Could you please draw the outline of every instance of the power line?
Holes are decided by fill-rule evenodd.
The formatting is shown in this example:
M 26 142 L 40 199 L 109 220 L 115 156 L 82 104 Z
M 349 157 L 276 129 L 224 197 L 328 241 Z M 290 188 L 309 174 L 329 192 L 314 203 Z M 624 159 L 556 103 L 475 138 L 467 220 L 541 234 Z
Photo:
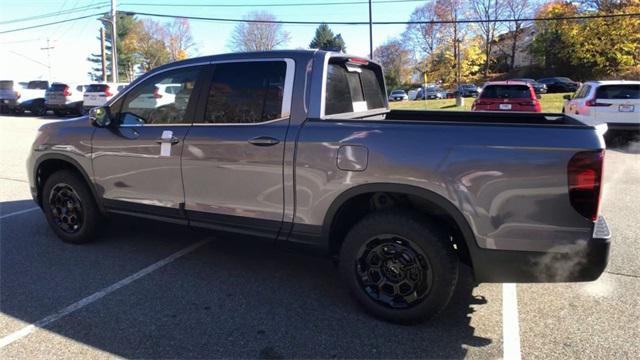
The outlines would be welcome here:
M 331 2 L 313 3 L 274 3 L 252 4 L 205 4 L 163 3 L 122 3 L 121 6 L 137 6 L 160 7 L 213 7 L 224 8 L 247 7 L 287 7 L 310 6 L 326 6 L 347 5 L 368 4 L 369 0 L 362 0 L 358 1 Z M 377 1 L 372 1 L 373 4 L 384 3 L 402 3 L 419 2 L 424 0 L 379 0 Z
M 375 21 L 371 23 L 374 25 L 398 25 L 421 24 L 444 24 L 490 22 L 488 23 L 496 22 L 500 23 L 504 22 L 525 21 L 548 21 L 577 20 L 607 18 L 632 17 L 640 16 L 640 13 L 623 13 L 621 14 L 608 14 L 590 15 L 561 17 L 539 18 L 498 19 L 471 19 L 449 20 L 413 21 Z M 175 15 L 128 11 L 132 14 L 143 16 L 170 18 L 182 18 L 196 20 L 220 22 L 268 23 L 273 24 L 288 24 L 311 25 L 325 24 L 330 25 L 369 25 L 369 22 L 357 21 L 298 21 L 276 20 L 265 20 L 243 19 L 221 18 Z
M 61 10 L 54 12 L 36 15 L 27 17 L 8 20 L 0 22 L 0 25 L 9 24 L 13 23 L 33 20 L 51 17 L 55 17 L 61 15 L 65 15 L 91 10 L 97 9 L 108 6 L 107 2 L 102 4 L 92 4 L 69 9 L 65 10 Z
M 92 17 L 95 17 L 103 15 L 102 13 L 94 13 L 96 14 L 87 15 L 74 18 L 57 21 L 48 23 L 35 25 L 26 27 L 13 29 L 9 30 L 0 31 L 0 34 L 10 33 L 19 31 L 26 30 L 54 25 L 63 23 L 73 21 L 84 19 Z

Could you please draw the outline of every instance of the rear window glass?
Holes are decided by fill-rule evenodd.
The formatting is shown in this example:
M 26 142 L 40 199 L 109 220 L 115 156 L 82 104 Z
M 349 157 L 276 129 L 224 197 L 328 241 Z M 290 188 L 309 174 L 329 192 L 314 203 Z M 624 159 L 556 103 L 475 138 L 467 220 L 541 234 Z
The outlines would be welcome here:
M 92 84 L 87 86 L 86 92 L 104 92 L 107 87 L 107 85 L 105 84 Z
M 0 89 L 6 90 L 9 89 L 13 89 L 13 81 L 0 81 Z
M 338 64 L 334 63 L 328 65 L 327 77 L 325 114 L 328 115 L 375 109 L 385 108 L 384 91 L 381 81 L 376 74 L 374 70 L 364 67 L 359 67 L 360 72 L 348 71 L 344 64 Z M 358 108 L 354 109 L 354 103 L 365 105 L 366 103 L 366 108 Z
M 531 98 L 531 93 L 529 87 L 524 85 L 489 85 L 484 88 L 480 97 L 483 98 Z
M 640 85 L 630 85 L 606 85 L 598 87 L 596 93 L 596 99 L 640 99 Z
M 49 87 L 49 85 L 47 81 L 30 81 L 27 86 L 28 89 L 32 89 L 45 90 Z
M 64 91 L 65 87 L 67 87 L 67 85 L 63 84 L 52 84 L 50 88 L 48 89 L 51 91 Z

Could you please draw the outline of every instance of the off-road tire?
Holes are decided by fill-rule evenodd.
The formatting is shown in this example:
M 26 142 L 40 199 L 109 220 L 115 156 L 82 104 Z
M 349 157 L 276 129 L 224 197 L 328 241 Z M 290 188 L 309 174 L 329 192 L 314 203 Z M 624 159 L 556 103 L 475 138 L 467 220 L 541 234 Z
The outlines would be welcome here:
M 85 181 L 77 174 L 68 170 L 60 170 L 50 175 L 47 179 L 43 187 L 42 194 L 42 207 L 46 218 L 52 229 L 59 238 L 65 242 L 76 244 L 81 244 L 91 242 L 96 238 L 98 227 L 103 217 L 98 208 L 92 194 Z M 73 212 L 69 212 L 69 217 L 76 216 L 76 219 L 80 219 L 78 228 L 72 231 L 66 231 L 60 223 L 60 217 L 53 212 L 60 214 L 59 209 L 65 207 L 60 204 L 56 204 L 56 194 L 58 194 L 60 187 L 70 189 L 79 202 L 79 206 L 74 206 Z
M 384 320 L 396 323 L 409 324 L 422 322 L 439 314 L 447 305 L 454 291 L 458 277 L 459 260 L 446 233 L 429 219 L 419 214 L 401 210 L 388 210 L 383 212 L 375 212 L 366 216 L 352 227 L 346 237 L 341 248 L 339 266 L 341 276 L 351 292 L 369 313 Z M 382 236 L 392 236 L 392 239 L 404 239 L 417 248 L 418 258 L 425 257 L 429 266 L 421 272 L 423 278 L 430 278 L 431 284 L 421 297 L 416 299 L 405 308 L 394 308 L 395 304 L 384 304 L 370 296 L 372 286 L 365 287 L 361 273 L 363 257 L 362 253 L 369 250 L 373 241 Z M 381 274 L 385 273 L 381 264 L 376 271 Z M 389 279 L 383 278 L 385 282 Z

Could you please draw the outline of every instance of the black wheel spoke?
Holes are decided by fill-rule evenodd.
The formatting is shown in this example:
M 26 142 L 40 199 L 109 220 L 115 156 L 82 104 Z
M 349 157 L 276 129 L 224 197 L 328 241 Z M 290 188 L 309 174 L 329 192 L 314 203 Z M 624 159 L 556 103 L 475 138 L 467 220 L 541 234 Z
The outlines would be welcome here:
M 381 235 L 368 240 L 361 248 L 357 261 L 356 272 L 365 293 L 375 301 L 391 308 L 408 308 L 420 302 L 428 293 L 431 287 L 431 277 L 430 266 L 425 255 L 419 247 L 409 240 L 397 235 Z

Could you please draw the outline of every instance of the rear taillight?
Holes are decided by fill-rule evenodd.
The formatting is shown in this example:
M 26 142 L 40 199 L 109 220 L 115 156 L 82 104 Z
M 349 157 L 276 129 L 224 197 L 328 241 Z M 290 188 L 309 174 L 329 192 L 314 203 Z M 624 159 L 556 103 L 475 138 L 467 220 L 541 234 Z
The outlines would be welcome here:
M 157 98 L 162 98 L 162 94 L 159 93 L 159 88 L 156 86 L 155 88 L 154 86 L 153 97 L 154 98 L 159 99 Z
M 63 91 L 63 95 L 66 96 L 64 97 L 71 96 L 71 92 L 69 91 L 69 87 L 67 86 L 65 86 Z
M 567 170 L 568 174 L 569 196 L 571 204 L 575 210 L 583 216 L 593 221 L 597 221 L 601 192 L 604 155 L 604 150 L 592 151 L 580 152 L 574 155 L 569 162 Z
M 105 96 L 109 97 L 114 95 L 110 92 L 110 87 L 108 86 L 106 86 L 104 92 Z
M 589 107 L 607 107 L 613 105 L 609 103 L 598 103 L 596 98 L 592 98 L 594 99 L 590 99 L 585 102 L 585 105 Z

